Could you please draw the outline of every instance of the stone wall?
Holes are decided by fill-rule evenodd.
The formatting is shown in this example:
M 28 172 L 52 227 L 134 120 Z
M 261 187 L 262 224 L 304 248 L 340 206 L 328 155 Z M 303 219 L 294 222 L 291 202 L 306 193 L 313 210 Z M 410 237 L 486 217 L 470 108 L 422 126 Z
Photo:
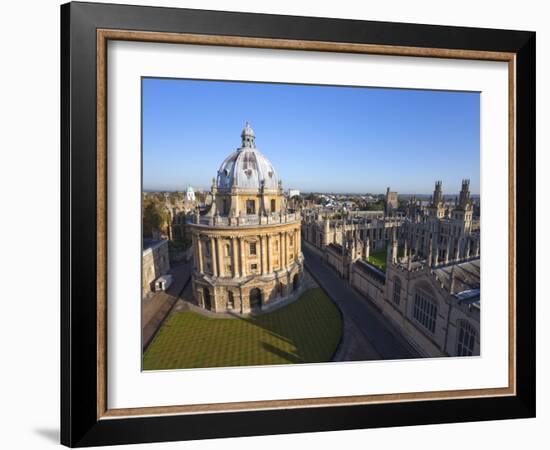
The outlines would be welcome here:
M 263 226 L 237 227 L 208 227 L 197 225 L 193 226 L 194 269 L 193 276 L 193 290 L 198 305 L 214 312 L 235 311 L 243 314 L 258 310 L 275 300 L 288 296 L 299 283 L 303 269 L 303 259 L 301 248 L 300 221 Z
M 143 250 L 142 259 L 142 295 L 144 296 L 151 292 L 153 283 L 158 277 L 167 273 L 170 269 L 168 242 L 166 240 L 154 244 Z

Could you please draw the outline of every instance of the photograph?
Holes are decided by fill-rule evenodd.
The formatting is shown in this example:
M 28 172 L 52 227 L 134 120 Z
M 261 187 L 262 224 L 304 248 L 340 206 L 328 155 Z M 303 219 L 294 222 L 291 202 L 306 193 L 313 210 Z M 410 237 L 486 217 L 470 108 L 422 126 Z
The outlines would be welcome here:
M 480 92 L 258 82 L 256 81 L 141 77 L 142 242 L 141 319 L 142 371 L 229 367 L 455 357 L 481 357 L 480 238 Z

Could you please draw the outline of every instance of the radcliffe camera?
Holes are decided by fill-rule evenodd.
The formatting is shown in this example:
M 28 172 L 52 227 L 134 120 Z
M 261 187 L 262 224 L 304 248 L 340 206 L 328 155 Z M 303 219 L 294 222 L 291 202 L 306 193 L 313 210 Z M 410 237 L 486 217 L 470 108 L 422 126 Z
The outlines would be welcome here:
M 479 356 L 480 352 L 480 131 L 480 93 L 400 89 L 142 78 L 142 328 L 143 370 L 153 370 Z

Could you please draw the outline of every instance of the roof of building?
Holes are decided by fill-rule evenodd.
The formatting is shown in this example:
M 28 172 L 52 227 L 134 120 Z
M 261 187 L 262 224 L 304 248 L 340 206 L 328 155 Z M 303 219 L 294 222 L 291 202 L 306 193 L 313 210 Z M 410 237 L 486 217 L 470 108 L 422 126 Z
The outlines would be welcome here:
M 382 283 L 385 283 L 386 277 L 386 273 L 382 270 L 367 261 L 363 259 L 359 259 L 361 260 L 356 261 L 356 267 L 369 274 L 373 276 Z
M 451 274 L 454 267 L 454 275 L 455 279 L 454 286 L 454 294 L 457 299 L 462 300 L 473 300 L 476 296 L 479 301 L 480 277 L 480 258 L 460 263 L 447 265 L 434 269 L 435 274 L 446 290 L 450 291 L 451 279 Z
M 338 253 L 342 253 L 343 250 L 342 245 L 341 245 L 337 243 L 331 243 L 326 247 L 329 249 L 333 251 Z
M 272 164 L 267 157 L 256 148 L 255 143 L 255 136 L 254 132 L 248 123 L 247 123 L 241 134 L 242 142 L 242 146 L 228 156 L 221 165 L 218 171 L 216 184 L 218 189 L 226 190 L 236 187 L 243 189 L 259 189 L 263 186 L 265 190 L 276 190 L 279 186 L 279 182 L 277 174 Z
M 166 240 L 158 240 L 144 239 L 143 242 L 143 251 L 144 253 L 149 250 L 153 250 L 163 245 L 163 244 L 167 244 L 169 242 Z

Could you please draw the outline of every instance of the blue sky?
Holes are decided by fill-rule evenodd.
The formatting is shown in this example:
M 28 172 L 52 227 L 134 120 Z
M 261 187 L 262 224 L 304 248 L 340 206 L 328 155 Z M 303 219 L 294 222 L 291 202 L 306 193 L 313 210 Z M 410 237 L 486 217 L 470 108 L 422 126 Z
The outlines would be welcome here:
M 389 186 L 401 193 L 430 194 L 433 190 L 434 180 L 443 180 L 444 193 L 453 194 L 459 192 L 461 179 L 470 177 L 472 194 L 479 194 L 480 160 L 480 112 L 479 93 L 257 83 L 143 78 L 143 186 L 145 190 L 184 190 L 187 185 L 208 188 L 224 158 L 240 146 L 240 133 L 246 121 L 250 122 L 256 134 L 256 146 L 273 162 L 285 189 L 297 188 L 303 191 L 381 193 Z

